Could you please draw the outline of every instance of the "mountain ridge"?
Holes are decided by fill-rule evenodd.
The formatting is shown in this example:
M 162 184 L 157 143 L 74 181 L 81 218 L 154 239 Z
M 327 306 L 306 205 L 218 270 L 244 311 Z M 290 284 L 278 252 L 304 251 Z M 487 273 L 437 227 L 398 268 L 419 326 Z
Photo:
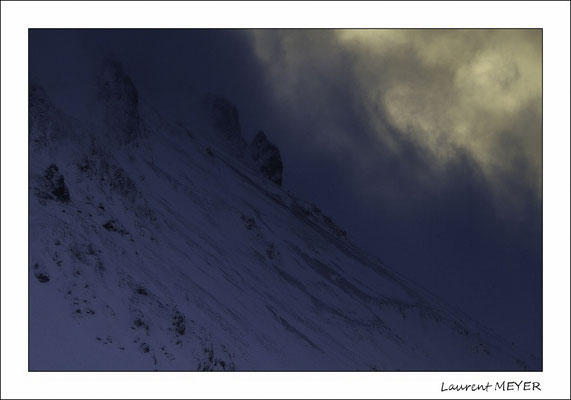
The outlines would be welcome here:
M 30 90 L 30 370 L 500 370 L 521 370 L 533 365 L 533 357 L 518 355 L 516 349 L 373 257 L 364 254 L 330 218 L 323 215 L 317 207 L 292 196 L 274 178 L 266 176 L 249 157 L 246 141 L 232 138 L 229 143 L 216 136 L 221 127 L 205 112 L 196 126 L 183 127 L 170 124 L 137 95 L 136 119 L 131 118 L 136 109 L 99 99 L 113 118 L 103 117 L 101 126 L 75 120 L 51 103 L 47 94 L 34 85 Z M 233 138 L 240 137 L 238 110 L 226 100 L 218 117 L 231 125 Z M 110 146 L 109 133 L 122 135 Z

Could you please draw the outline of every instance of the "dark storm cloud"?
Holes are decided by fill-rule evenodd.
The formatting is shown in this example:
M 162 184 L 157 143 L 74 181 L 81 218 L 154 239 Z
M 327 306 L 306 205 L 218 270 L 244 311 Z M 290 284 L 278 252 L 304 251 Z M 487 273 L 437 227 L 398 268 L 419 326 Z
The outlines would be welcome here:
M 314 202 L 348 231 L 351 238 L 406 275 L 510 338 L 517 338 L 528 351 L 540 354 L 541 324 L 541 124 L 541 35 L 535 31 L 406 31 L 258 30 L 252 31 L 172 30 L 164 31 L 31 31 L 30 76 L 58 94 L 61 103 L 88 97 L 86 83 L 97 60 L 112 52 L 120 59 L 144 98 L 172 119 L 184 122 L 188 117 L 188 96 L 194 92 L 214 92 L 228 97 L 238 107 L 244 136 L 250 138 L 261 128 L 280 148 L 284 165 L 284 186 L 300 197 Z M 78 110 L 82 101 L 72 101 Z

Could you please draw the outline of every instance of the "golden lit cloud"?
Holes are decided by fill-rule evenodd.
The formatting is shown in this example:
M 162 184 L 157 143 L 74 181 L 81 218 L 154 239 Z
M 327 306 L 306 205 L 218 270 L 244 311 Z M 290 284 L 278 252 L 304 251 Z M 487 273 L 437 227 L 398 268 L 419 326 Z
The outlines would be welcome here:
M 323 97 L 335 94 L 336 81 L 351 81 L 353 103 L 357 102 L 363 117 L 376 133 L 381 143 L 397 154 L 402 139 L 414 142 L 432 156 L 435 168 L 443 168 L 461 152 L 469 154 L 493 186 L 502 190 L 502 180 L 515 173 L 541 197 L 541 147 L 542 39 L 540 30 L 342 30 L 314 31 L 287 30 L 283 31 L 257 31 L 253 34 L 256 52 L 268 68 L 271 85 L 281 100 L 295 111 L 312 107 L 315 112 L 324 112 L 315 105 L 326 107 L 331 101 Z M 396 128 L 400 136 L 387 134 L 387 125 Z
M 359 55 L 357 78 L 368 83 L 369 91 L 366 95 L 373 101 L 379 97 L 391 123 L 423 144 L 442 160 L 454 155 L 454 148 L 466 149 L 476 159 L 489 177 L 494 177 L 495 173 L 509 168 L 515 157 L 524 157 L 530 168 L 530 182 L 538 189 L 541 159 L 541 32 L 526 30 L 345 30 L 336 32 L 342 47 L 347 51 Z

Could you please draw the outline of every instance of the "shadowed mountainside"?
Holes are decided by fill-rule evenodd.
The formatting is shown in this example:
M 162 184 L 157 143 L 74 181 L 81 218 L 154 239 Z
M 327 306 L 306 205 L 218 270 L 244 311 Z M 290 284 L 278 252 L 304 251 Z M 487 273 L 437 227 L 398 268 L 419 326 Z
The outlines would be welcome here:
M 30 85 L 30 160 L 29 183 L 30 233 L 30 370 L 519 370 L 532 368 L 538 360 L 524 355 L 463 314 L 456 312 L 420 287 L 362 251 L 348 239 L 346 233 L 314 205 L 302 201 L 281 188 L 283 168 L 279 151 L 261 131 L 248 147 L 241 134 L 238 111 L 229 101 L 209 94 L 199 108 L 189 109 L 201 123 L 183 127 L 170 124 L 139 97 L 133 82 L 115 61 L 105 65 L 96 83 L 100 114 L 99 123 L 75 120 L 57 107 L 39 85 Z

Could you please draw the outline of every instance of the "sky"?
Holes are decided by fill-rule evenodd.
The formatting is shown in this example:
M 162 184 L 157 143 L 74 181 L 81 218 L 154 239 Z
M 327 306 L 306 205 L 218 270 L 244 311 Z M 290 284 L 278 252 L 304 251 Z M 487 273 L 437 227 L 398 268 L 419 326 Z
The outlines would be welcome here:
M 183 122 L 188 116 L 188 98 L 195 92 L 211 92 L 227 97 L 239 110 L 243 136 L 250 140 L 260 128 L 279 147 L 284 165 L 283 186 L 296 196 L 312 202 L 333 218 L 355 243 L 416 282 L 531 353 L 541 356 L 542 236 L 542 33 L 538 30 L 58 30 L 30 30 L 30 81 L 42 84 L 56 103 L 80 116 L 89 113 L 85 94 L 100 61 L 110 54 L 119 59 L 144 98 L 170 119 Z

